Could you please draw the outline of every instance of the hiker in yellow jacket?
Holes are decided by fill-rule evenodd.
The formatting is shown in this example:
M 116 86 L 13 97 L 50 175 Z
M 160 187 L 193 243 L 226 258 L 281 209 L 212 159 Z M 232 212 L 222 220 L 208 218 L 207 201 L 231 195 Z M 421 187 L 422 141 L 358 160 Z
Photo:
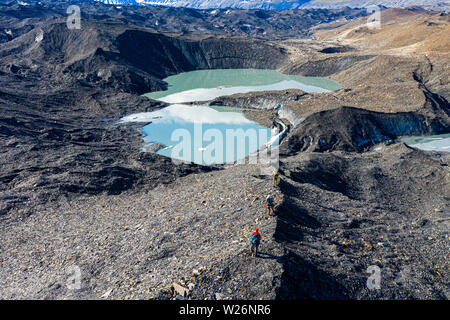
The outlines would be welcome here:
M 277 186 L 278 178 L 279 175 L 278 170 L 274 169 L 272 174 L 273 180 L 273 186 L 275 187 Z

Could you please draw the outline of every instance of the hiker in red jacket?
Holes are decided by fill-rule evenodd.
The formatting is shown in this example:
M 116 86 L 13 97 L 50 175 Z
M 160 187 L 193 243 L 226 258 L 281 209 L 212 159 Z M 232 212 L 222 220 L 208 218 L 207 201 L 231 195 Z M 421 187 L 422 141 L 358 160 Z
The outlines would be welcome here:
M 258 252 L 258 248 L 260 243 L 261 237 L 261 235 L 258 228 L 255 228 L 255 232 L 251 235 L 250 243 L 251 245 L 251 250 L 252 256 L 256 257 Z

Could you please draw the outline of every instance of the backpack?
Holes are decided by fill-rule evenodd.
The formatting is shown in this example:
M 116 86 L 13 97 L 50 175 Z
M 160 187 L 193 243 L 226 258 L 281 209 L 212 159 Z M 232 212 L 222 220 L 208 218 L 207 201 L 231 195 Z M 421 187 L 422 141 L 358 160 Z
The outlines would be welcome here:
M 256 234 L 252 234 L 250 242 L 253 245 L 258 245 L 260 241 L 259 236 L 259 235 L 255 233 Z
M 273 198 L 271 196 L 267 197 L 266 201 L 267 199 L 267 204 L 272 205 L 273 203 Z

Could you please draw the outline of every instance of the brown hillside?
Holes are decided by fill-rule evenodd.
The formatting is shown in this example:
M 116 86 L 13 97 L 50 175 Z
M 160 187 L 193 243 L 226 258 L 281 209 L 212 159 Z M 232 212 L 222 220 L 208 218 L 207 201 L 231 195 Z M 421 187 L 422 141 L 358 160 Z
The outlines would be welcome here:
M 344 44 L 356 46 L 362 49 L 380 51 L 400 55 L 419 53 L 420 54 L 448 54 L 450 51 L 450 20 L 449 15 L 441 14 L 432 14 L 424 12 L 419 12 L 406 9 L 389 9 L 381 12 L 381 29 L 369 28 L 367 24 L 367 18 L 362 18 L 352 21 L 334 29 L 328 29 L 322 27 L 316 31 L 316 37 L 321 40 L 333 40 L 341 42 Z

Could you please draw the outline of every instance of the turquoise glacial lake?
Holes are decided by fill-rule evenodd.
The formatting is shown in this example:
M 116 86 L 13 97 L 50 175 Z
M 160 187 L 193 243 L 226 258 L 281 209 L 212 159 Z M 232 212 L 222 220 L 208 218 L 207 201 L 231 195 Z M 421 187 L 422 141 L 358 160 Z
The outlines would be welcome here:
M 183 103 L 197 101 L 204 101 L 211 100 L 217 97 L 240 93 L 277 90 L 296 89 L 300 89 L 306 92 L 328 92 L 337 90 L 341 88 L 337 82 L 329 79 L 318 77 L 307 77 L 292 75 L 286 75 L 273 70 L 247 69 L 216 69 L 214 70 L 200 70 L 178 74 L 164 79 L 168 84 L 168 90 L 149 93 L 145 95 L 151 98 L 169 103 Z
M 400 139 L 408 145 L 422 150 L 433 151 L 441 151 L 450 152 L 450 134 L 444 134 L 440 135 L 424 136 L 419 136 L 407 137 Z
M 146 152 L 148 147 L 154 144 L 161 144 L 166 147 L 159 150 L 155 153 L 176 159 L 203 165 L 223 164 L 238 161 L 255 152 L 271 140 L 276 132 L 247 119 L 242 113 L 226 107 L 214 108 L 206 106 L 195 106 L 179 104 L 174 104 L 157 111 L 135 114 L 122 118 L 122 121 L 143 122 L 152 122 L 142 128 L 145 145 L 143 149 Z
M 168 89 L 164 91 L 152 92 L 145 95 L 151 98 L 165 102 L 171 105 L 158 111 L 134 114 L 122 118 L 121 122 L 138 122 L 149 123 L 142 128 L 145 138 L 144 151 L 151 151 L 151 145 L 164 145 L 155 153 L 179 160 L 205 165 L 228 163 L 238 161 L 265 147 L 275 144 L 279 133 L 275 130 L 264 127 L 246 118 L 243 114 L 241 109 L 226 107 L 211 107 L 204 105 L 189 105 L 185 103 L 211 100 L 217 97 L 241 93 L 275 90 L 300 89 L 306 92 L 328 92 L 340 89 L 340 85 L 335 81 L 323 78 L 286 75 L 273 70 L 245 69 L 220 69 L 216 70 L 200 70 L 178 74 L 164 79 L 168 84 Z

